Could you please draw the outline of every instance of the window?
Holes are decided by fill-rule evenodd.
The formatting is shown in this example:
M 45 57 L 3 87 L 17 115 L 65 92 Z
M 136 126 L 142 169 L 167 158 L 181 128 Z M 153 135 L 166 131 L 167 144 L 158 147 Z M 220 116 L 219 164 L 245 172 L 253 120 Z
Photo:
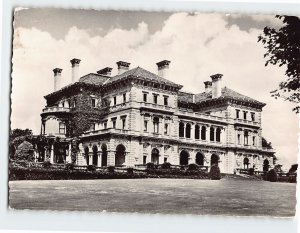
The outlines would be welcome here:
M 256 144 L 256 137 L 254 135 L 252 138 L 252 143 L 253 141 L 252 145 L 255 146 Z
M 164 96 L 164 105 L 167 106 L 168 106 L 168 96 Z
M 95 131 L 96 127 L 96 125 L 94 124 L 92 124 L 90 130 L 91 131 Z
M 167 157 L 164 157 L 164 163 L 168 162 L 167 161 Z
M 74 99 L 73 102 L 73 106 L 75 109 L 77 102 L 76 104 L 76 99 Z
M 116 118 L 113 118 L 112 121 L 112 128 L 116 128 Z
M 113 101 L 114 105 L 118 104 L 117 103 L 117 98 L 118 97 L 114 96 Z
M 92 98 L 91 100 L 91 104 L 94 109 L 96 106 L 96 99 Z
M 253 111 L 251 114 L 251 120 L 254 121 L 255 121 L 255 113 Z
M 168 135 L 168 125 L 169 127 L 168 123 L 165 123 L 164 128 L 164 134 L 167 135 Z
M 241 134 L 239 134 L 237 135 L 238 139 L 238 143 L 240 146 L 241 142 Z
M 214 133 L 215 131 L 213 127 L 210 127 L 210 141 L 214 141 Z
M 238 120 L 239 116 L 240 110 L 236 109 L 236 117 Z
M 185 133 L 187 134 L 185 134 L 186 138 L 191 138 L 191 126 L 188 122 L 186 125 Z
M 147 102 L 147 93 L 143 93 L 143 101 L 146 102 Z
M 143 164 L 146 164 L 147 158 L 147 156 L 143 156 Z
M 195 139 L 199 139 L 200 137 L 200 129 L 199 125 L 196 125 L 195 128 Z
M 183 122 L 180 122 L 179 125 L 179 137 L 184 137 L 184 132 L 185 128 L 184 130 L 185 127 Z
M 158 97 L 155 93 L 153 96 L 153 103 L 156 104 L 158 103 Z
M 126 93 L 124 93 L 123 96 L 123 103 L 126 103 Z
M 242 112 L 244 113 L 244 120 L 247 120 L 247 111 Z
M 154 117 L 153 122 L 154 129 L 154 133 L 159 133 L 159 121 L 158 117 Z
M 103 127 L 104 125 L 104 129 L 107 129 L 107 122 L 104 122 Z
M 122 119 L 122 129 L 125 129 L 126 127 L 126 118 L 124 116 Z
M 61 122 L 59 124 L 59 134 L 65 134 L 65 123 Z
M 244 134 L 244 144 L 247 145 L 248 145 L 249 140 L 247 139 L 249 139 L 249 135 L 248 131 L 245 131 Z
M 201 140 L 206 140 L 206 127 L 204 126 L 202 126 L 201 131 Z
M 144 132 L 147 132 L 148 130 L 148 121 L 145 120 L 144 123 Z
M 221 130 L 222 129 L 218 128 L 216 130 L 216 141 L 219 142 L 221 141 Z

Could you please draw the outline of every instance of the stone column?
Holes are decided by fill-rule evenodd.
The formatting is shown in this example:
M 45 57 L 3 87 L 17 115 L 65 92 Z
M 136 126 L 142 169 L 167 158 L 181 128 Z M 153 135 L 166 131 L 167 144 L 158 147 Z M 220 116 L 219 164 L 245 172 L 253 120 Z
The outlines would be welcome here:
M 54 147 L 55 146 L 51 145 L 50 150 L 51 150 L 50 155 L 50 163 L 52 163 L 53 165 L 54 161 Z
M 66 163 L 71 163 L 71 143 L 69 143 L 68 147 L 68 151 L 66 159 Z
M 193 140 L 195 140 L 195 126 L 192 122 L 191 124 L 190 135 L 190 139 Z
M 183 138 L 186 138 L 186 123 L 182 123 L 184 124 L 183 131 Z
M 162 147 L 164 146 L 160 147 L 159 161 L 159 165 L 160 164 L 164 163 L 164 147 Z
M 210 141 L 210 126 L 206 126 L 206 141 Z

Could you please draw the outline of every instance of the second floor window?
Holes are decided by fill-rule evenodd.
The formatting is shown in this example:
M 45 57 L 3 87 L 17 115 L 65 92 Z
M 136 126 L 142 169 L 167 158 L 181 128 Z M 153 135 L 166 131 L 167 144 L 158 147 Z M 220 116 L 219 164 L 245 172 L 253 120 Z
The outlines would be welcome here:
M 244 120 L 247 120 L 247 111 L 242 112 L 244 113 Z
M 158 103 L 158 96 L 154 94 L 153 97 L 153 103 L 156 104 Z
M 244 144 L 247 145 L 249 144 L 249 135 L 248 131 L 245 131 L 244 134 Z
M 126 118 L 122 118 L 122 129 L 125 129 L 126 127 Z
M 164 134 L 167 135 L 168 135 L 168 130 L 169 126 L 168 128 L 169 125 L 166 123 L 164 127 Z
M 148 121 L 144 121 L 144 132 L 147 132 L 148 130 Z
M 90 130 L 91 131 L 95 131 L 96 129 L 96 125 L 94 124 L 92 124 Z
M 147 102 L 147 93 L 143 93 L 143 101 L 146 102 Z
M 253 111 L 251 114 L 251 120 L 254 121 L 255 121 L 255 113 Z
M 116 119 L 112 120 L 112 128 L 114 128 L 115 130 L 116 126 L 116 120 L 114 120 Z
M 153 120 L 154 132 L 155 133 L 159 133 L 159 120 L 156 116 Z
M 107 122 L 104 122 L 103 126 L 105 130 L 106 128 L 107 130 Z
M 61 122 L 59 124 L 59 134 L 65 134 L 65 123 Z
M 256 144 L 256 137 L 254 135 L 252 138 L 252 145 L 255 146 Z
M 164 105 L 167 106 L 168 106 L 168 96 L 164 96 Z
M 126 103 L 126 93 L 124 93 L 123 96 L 123 103 Z
M 96 106 L 96 99 L 91 99 L 91 103 L 93 108 L 97 107 Z
M 240 116 L 239 117 L 240 111 L 241 110 L 236 109 L 236 118 L 238 119 Z
M 241 135 L 239 134 L 237 135 L 238 141 L 239 146 L 241 143 Z
M 117 97 L 115 95 L 113 99 L 113 104 L 116 105 L 117 103 Z

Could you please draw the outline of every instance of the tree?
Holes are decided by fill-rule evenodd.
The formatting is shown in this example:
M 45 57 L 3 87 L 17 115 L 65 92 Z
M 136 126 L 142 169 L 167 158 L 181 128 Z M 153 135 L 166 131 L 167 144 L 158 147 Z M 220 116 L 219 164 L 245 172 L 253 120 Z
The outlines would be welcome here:
M 267 60 L 265 66 L 269 64 L 282 66 L 286 66 L 286 70 L 285 75 L 287 76 L 287 80 L 279 84 L 279 88 L 270 92 L 275 99 L 279 97 L 283 98 L 288 101 L 295 103 L 296 107 L 292 109 L 298 114 L 300 111 L 300 105 L 299 107 L 300 99 L 300 31 L 300 18 L 293 16 L 286 16 L 276 15 L 276 18 L 282 19 L 284 26 L 277 30 L 269 27 L 264 27 L 263 34 L 258 37 L 258 41 L 262 42 L 264 44 L 264 48 L 268 51 L 263 55 Z
M 17 128 L 18 129 L 11 130 L 9 136 L 9 155 L 11 159 L 13 159 L 17 149 L 19 145 L 25 141 L 31 141 L 33 136 L 32 134 L 32 130 L 28 129 L 25 129 L 25 130 Z

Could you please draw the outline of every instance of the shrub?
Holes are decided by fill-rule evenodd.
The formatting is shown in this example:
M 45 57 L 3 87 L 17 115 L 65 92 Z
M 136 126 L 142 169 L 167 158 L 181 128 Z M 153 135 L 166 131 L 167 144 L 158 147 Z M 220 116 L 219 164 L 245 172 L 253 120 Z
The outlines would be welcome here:
M 198 168 L 200 167 L 196 164 L 193 163 L 188 165 L 188 170 L 193 171 L 200 169 Z
M 288 182 L 292 183 L 296 183 L 297 181 L 297 175 L 295 174 L 296 175 L 292 174 L 294 175 L 289 175 L 288 178 Z
M 267 181 L 273 182 L 277 182 L 278 180 L 277 174 L 275 170 L 273 169 L 271 169 L 267 174 Z
M 108 166 L 107 168 L 109 173 L 114 173 L 115 171 L 115 167 L 113 166 Z
M 66 170 L 74 170 L 75 165 L 72 163 L 67 163 L 65 167 Z
M 51 162 L 49 161 L 44 161 L 43 163 L 43 167 L 46 168 L 50 168 L 51 166 Z
M 130 168 L 127 168 L 127 174 L 129 175 L 133 175 L 134 173 L 134 169 L 132 167 L 128 167 Z
M 248 175 L 252 175 L 250 176 L 254 175 L 254 168 L 250 168 L 248 171 Z
M 154 163 L 150 162 L 146 164 L 146 168 L 149 169 L 155 169 L 155 167 Z
M 161 167 L 163 169 L 170 169 L 171 167 L 171 163 L 167 162 L 166 162 L 162 164 Z
M 213 167 L 212 165 L 209 173 L 209 176 L 211 180 L 220 180 L 221 178 L 220 167 L 219 169 L 218 165 L 213 165 Z
M 94 165 L 88 165 L 87 168 L 88 171 L 95 172 L 96 170 L 96 166 Z

